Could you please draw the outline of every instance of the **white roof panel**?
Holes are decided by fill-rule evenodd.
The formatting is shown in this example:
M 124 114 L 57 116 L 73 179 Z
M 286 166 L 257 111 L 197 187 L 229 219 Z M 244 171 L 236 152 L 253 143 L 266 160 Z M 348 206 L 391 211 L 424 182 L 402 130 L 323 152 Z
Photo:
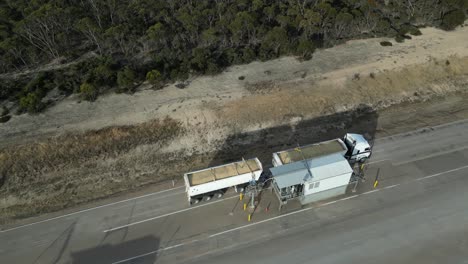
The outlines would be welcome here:
M 306 161 L 300 161 L 276 167 L 272 168 L 271 171 L 275 181 L 280 189 L 282 188 L 303 183 L 309 181 L 314 181 L 337 176 L 353 172 L 353 171 L 348 162 L 340 153 L 338 153 L 329 155 L 310 159 Z M 307 163 L 310 170 L 312 175 L 308 172 Z

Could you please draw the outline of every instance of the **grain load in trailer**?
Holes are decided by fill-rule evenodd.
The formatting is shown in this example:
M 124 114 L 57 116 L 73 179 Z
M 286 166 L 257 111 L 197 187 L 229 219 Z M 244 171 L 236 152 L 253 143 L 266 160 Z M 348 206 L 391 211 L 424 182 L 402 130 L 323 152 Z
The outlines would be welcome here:
M 334 139 L 318 143 L 302 146 L 274 153 L 272 162 L 275 167 L 278 166 L 287 164 L 292 163 L 303 160 L 310 159 L 317 157 L 335 153 L 339 153 L 343 156 L 347 153 L 348 149 L 345 144 L 341 139 Z
M 228 188 L 235 187 L 242 190 L 249 182 L 258 180 L 263 170 L 262 164 L 260 162 L 257 158 L 246 160 L 244 160 L 201 170 L 184 174 L 184 180 L 186 187 L 187 196 L 190 204 L 194 204 L 199 202 L 202 200 L 208 201 L 214 197 L 218 198 L 222 196 Z

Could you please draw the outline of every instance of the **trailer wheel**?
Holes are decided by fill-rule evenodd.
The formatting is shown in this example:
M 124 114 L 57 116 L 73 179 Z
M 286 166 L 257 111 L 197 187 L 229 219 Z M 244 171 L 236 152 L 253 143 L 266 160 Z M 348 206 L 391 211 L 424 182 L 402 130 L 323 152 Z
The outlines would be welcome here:
M 205 201 L 209 201 L 213 198 L 212 197 L 211 195 L 206 195 L 208 196 L 204 196 L 203 199 Z
M 225 194 L 221 192 L 217 192 L 217 194 L 216 192 L 214 196 L 219 199 L 220 198 Z
M 190 202 L 191 206 L 192 205 L 200 203 L 200 200 L 202 199 L 194 199 L 192 198 Z

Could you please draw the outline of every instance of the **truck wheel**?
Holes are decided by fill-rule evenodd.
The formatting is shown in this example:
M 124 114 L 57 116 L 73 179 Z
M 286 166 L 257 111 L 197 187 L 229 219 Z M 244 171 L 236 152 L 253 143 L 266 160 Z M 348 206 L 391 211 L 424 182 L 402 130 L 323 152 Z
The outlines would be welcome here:
M 223 195 L 223 193 L 221 192 L 216 193 L 215 196 L 214 194 L 215 198 L 219 198 L 218 199 L 222 197 Z
M 192 205 L 197 204 L 200 202 L 200 199 L 193 199 L 193 197 L 190 201 L 191 206 Z
M 211 195 L 206 195 L 208 196 L 204 196 L 203 199 L 205 201 L 209 201 L 213 198 L 212 197 Z

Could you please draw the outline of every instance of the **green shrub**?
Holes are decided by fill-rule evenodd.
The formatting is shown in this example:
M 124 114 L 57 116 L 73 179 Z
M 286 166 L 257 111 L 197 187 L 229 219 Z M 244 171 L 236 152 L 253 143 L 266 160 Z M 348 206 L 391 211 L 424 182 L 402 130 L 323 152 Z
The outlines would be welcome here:
M 35 113 L 39 112 L 44 108 L 44 104 L 41 102 L 41 98 L 38 94 L 37 92 L 31 92 L 20 98 L 20 111 L 27 111 L 30 113 Z
M 154 69 L 153 69 L 146 74 L 146 80 L 156 88 L 158 88 L 156 89 L 162 88 L 162 83 L 163 79 L 161 74 L 158 70 Z
M 443 16 L 442 20 L 441 27 L 446 30 L 451 30 L 455 29 L 459 25 L 463 24 L 466 18 L 465 13 L 461 10 L 455 10 L 453 11 L 448 13 Z
M 298 44 L 296 48 L 295 54 L 304 60 L 310 60 L 315 49 L 314 44 L 314 43 L 307 39 L 300 39 Z
M 122 91 L 133 92 L 133 91 L 135 87 L 134 83 L 135 79 L 135 73 L 130 67 L 126 66 L 125 68 L 117 73 L 117 83 L 119 87 L 119 90 Z
M 383 46 L 392 46 L 393 44 L 391 42 L 387 41 L 384 41 L 380 42 L 380 45 Z
M 82 96 L 85 100 L 92 101 L 93 101 L 97 98 L 98 92 L 96 88 L 93 84 L 86 82 L 85 82 L 80 85 L 80 92 Z
M 95 80 L 95 83 L 99 85 L 104 85 L 113 86 L 115 83 L 116 75 L 109 65 L 103 64 L 101 64 L 94 69 L 93 72 Z
M 404 42 L 405 38 L 401 35 L 397 35 L 395 38 L 395 41 L 399 43 L 400 43 Z

